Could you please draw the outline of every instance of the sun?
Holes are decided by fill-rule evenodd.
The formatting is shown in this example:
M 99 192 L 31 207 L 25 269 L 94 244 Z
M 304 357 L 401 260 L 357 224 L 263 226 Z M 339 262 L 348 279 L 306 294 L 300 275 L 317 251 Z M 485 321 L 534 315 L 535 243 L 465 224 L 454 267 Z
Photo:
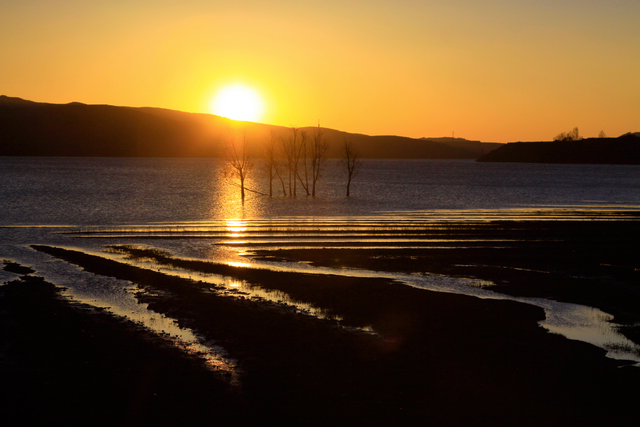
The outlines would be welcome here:
M 217 92 L 212 101 L 210 107 L 212 113 L 221 116 L 234 120 L 257 122 L 262 116 L 264 108 L 263 102 L 257 91 L 247 86 L 240 84 L 234 84 L 223 87 Z

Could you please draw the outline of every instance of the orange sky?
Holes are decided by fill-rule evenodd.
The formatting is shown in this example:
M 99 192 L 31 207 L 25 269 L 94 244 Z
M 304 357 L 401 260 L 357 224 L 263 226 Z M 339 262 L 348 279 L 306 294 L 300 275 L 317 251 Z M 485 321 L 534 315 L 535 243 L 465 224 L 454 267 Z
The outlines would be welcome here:
M 224 84 L 243 83 L 261 92 L 266 107 L 262 122 L 288 126 L 320 125 L 346 131 L 376 135 L 391 134 L 414 137 L 454 136 L 496 142 L 548 140 L 577 126 L 584 136 L 596 136 L 601 129 L 609 136 L 640 131 L 640 8 L 639 0 L 442 0 L 326 0 L 246 1 L 242 0 L 122 1 L 28 1 L 0 2 L 0 94 L 43 102 L 154 106 L 194 112 L 208 112 L 214 94 Z

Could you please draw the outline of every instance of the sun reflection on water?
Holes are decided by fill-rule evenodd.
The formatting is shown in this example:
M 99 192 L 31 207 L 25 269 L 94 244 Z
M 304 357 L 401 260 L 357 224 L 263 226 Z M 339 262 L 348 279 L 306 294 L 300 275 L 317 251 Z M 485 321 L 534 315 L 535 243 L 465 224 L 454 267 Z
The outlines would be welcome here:
M 46 280 L 61 288 L 61 295 L 75 302 L 106 310 L 115 315 L 132 321 L 177 347 L 204 360 L 205 365 L 211 370 L 223 376 L 231 386 L 239 386 L 241 373 L 236 360 L 230 358 L 225 349 L 213 342 L 204 342 L 196 332 L 187 327 L 181 326 L 176 319 L 151 310 L 146 303 L 140 303 L 135 296 L 142 290 L 130 282 L 110 277 L 88 273 L 74 265 L 59 260 L 55 261 L 48 260 L 42 263 L 36 261 L 31 263 Z M 83 249 L 83 252 L 97 256 L 118 259 L 112 254 Z
M 340 324 L 344 319 L 332 311 L 312 304 L 300 301 L 292 297 L 288 293 L 275 289 L 267 289 L 255 284 L 229 276 L 184 269 L 161 263 L 150 257 L 131 257 L 128 253 L 128 249 L 138 249 L 143 247 L 121 246 L 111 246 L 109 250 L 109 257 L 118 261 L 139 267 L 190 280 L 194 280 L 214 285 L 207 290 L 222 296 L 247 298 L 254 301 L 270 303 L 285 309 L 293 310 L 299 313 L 322 319 L 332 320 Z M 255 265 L 243 262 L 223 261 L 224 264 L 242 268 L 255 267 Z M 346 325 L 341 325 L 344 327 L 369 333 L 375 333 L 370 326 L 357 327 Z
M 386 277 L 415 287 L 443 292 L 458 293 L 493 299 L 510 299 L 544 308 L 548 317 L 541 325 L 552 332 L 559 333 L 569 338 L 582 340 L 607 349 L 610 356 L 640 361 L 638 346 L 618 333 L 605 312 L 587 307 L 530 298 L 515 298 L 489 291 L 489 286 L 476 286 L 473 281 L 457 278 L 446 278 L 433 275 L 416 276 L 360 270 L 323 268 L 295 263 L 252 258 L 251 253 L 256 250 L 338 247 L 342 249 L 409 249 L 440 248 L 444 249 L 508 247 L 513 241 L 500 224 L 487 225 L 494 221 L 543 221 L 558 224 L 562 221 L 619 220 L 638 221 L 639 215 L 621 211 L 599 211 L 578 209 L 516 209 L 429 211 L 414 212 L 398 211 L 380 215 L 344 217 L 287 217 L 263 218 L 247 214 L 259 209 L 259 202 L 252 201 L 243 207 L 233 206 L 225 220 L 198 221 L 160 224 L 141 227 L 113 228 L 109 230 L 81 230 L 74 233 L 80 237 L 96 237 L 117 239 L 158 238 L 159 247 L 170 248 L 174 257 L 204 260 L 240 268 L 256 268 L 298 273 L 333 274 L 367 277 Z M 220 286 L 224 287 L 223 294 L 290 306 L 298 311 L 319 317 L 340 320 L 328 311 L 294 301 L 284 292 L 262 289 L 259 284 L 242 282 L 232 278 L 176 269 L 166 265 L 159 266 L 149 263 L 147 267 L 170 274 L 216 284 L 210 291 L 218 292 Z M 553 242 L 555 236 L 524 235 L 531 242 Z
M 226 236 L 230 238 L 240 237 L 244 237 L 246 235 L 248 220 L 244 219 L 225 219 L 227 232 Z
M 251 264 L 244 262 L 235 262 L 231 261 L 226 263 L 229 265 L 235 267 L 240 267 L 242 268 L 247 267 L 251 267 Z

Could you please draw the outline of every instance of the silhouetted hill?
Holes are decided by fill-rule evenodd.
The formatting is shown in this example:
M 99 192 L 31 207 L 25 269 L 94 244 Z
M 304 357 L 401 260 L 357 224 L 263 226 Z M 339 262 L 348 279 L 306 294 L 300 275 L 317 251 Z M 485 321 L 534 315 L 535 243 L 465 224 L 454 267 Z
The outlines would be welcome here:
M 103 156 L 126 157 L 169 157 L 212 156 L 217 155 L 217 147 L 213 144 L 203 145 L 204 130 L 194 126 L 190 123 L 169 118 L 163 118 L 147 113 L 140 109 L 102 105 L 87 105 L 78 103 L 62 104 L 50 104 L 20 101 L 15 98 L 0 97 L 0 155 L 35 156 Z
M 403 158 L 426 159 L 475 159 L 495 148 L 494 144 L 486 144 L 475 141 L 458 140 L 456 144 L 449 144 L 426 138 L 419 139 L 397 136 L 373 136 L 349 133 L 332 129 L 322 128 L 325 136 L 331 144 L 327 153 L 328 157 L 341 157 L 342 146 L 345 139 L 352 143 L 363 158 L 382 158 L 399 159 Z M 300 129 L 311 135 L 316 130 L 310 127 Z
M 481 157 L 476 161 L 483 162 L 512 162 L 535 163 L 562 163 L 585 164 L 640 164 L 640 138 L 635 134 L 629 133 L 617 138 L 592 138 L 574 141 L 519 142 L 506 144 L 499 148 Z
M 289 138 L 292 132 L 289 128 L 249 122 L 238 122 L 214 115 L 189 113 L 166 109 L 146 107 L 138 108 L 103 105 L 88 105 L 80 103 L 59 104 L 39 103 L 0 95 L 0 156 L 76 156 L 147 157 L 218 157 L 222 155 L 222 147 L 229 138 L 244 135 L 250 145 L 256 146 L 255 150 L 259 153 L 258 145 L 270 139 L 272 132 L 279 138 Z M 341 149 L 344 139 L 351 141 L 363 158 L 458 158 L 475 159 L 493 149 L 497 145 L 451 138 L 426 138 L 418 139 L 394 136 L 373 136 L 354 134 L 323 128 L 326 139 L 329 143 L 328 157 L 341 157 Z M 299 128 L 310 136 L 315 128 Z
M 474 149 L 482 154 L 486 154 L 498 148 L 505 144 L 501 143 L 489 142 L 484 142 L 472 140 L 467 140 L 462 138 L 444 137 L 438 138 L 422 138 L 423 140 L 427 140 L 441 143 L 455 147 L 465 147 L 468 149 Z

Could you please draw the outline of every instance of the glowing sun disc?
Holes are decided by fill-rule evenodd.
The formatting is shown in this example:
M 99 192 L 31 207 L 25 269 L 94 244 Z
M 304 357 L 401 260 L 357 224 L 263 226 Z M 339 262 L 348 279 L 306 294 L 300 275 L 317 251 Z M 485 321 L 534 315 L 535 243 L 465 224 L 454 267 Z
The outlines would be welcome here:
M 216 94 L 211 104 L 211 112 L 216 115 L 226 117 L 233 120 L 250 121 L 256 122 L 261 118 L 263 110 L 263 104 L 261 99 L 257 92 L 251 88 L 240 84 L 225 86 Z

